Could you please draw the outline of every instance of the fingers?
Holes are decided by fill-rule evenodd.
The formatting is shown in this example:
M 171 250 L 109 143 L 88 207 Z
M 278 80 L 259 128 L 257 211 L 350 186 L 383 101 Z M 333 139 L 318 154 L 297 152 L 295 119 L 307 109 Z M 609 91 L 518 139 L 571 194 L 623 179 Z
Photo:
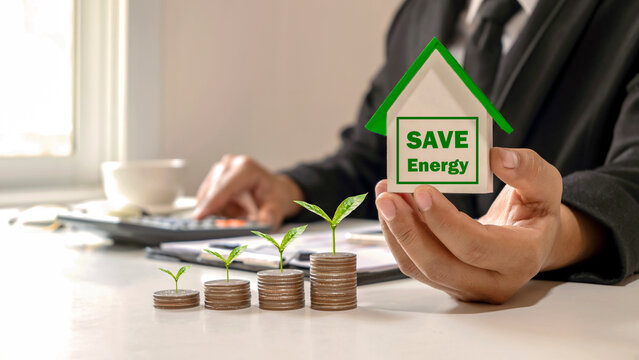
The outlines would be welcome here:
M 429 186 L 417 187 L 413 198 L 414 204 L 406 201 L 404 196 L 384 192 L 387 183 L 381 182 L 375 190 L 378 195 L 376 203 L 380 216 L 380 222 L 387 241 L 402 270 L 410 276 L 440 289 L 461 300 L 468 301 L 480 301 L 497 304 L 505 302 L 527 281 L 536 273 L 534 248 L 525 245 L 526 241 L 535 238 L 534 234 L 523 233 L 531 229 L 525 229 L 517 233 L 515 227 L 504 227 L 484 226 L 459 211 L 437 190 Z M 501 273 L 491 268 L 510 269 Z M 500 241 L 504 242 L 508 251 L 501 247 Z M 472 246 L 479 250 L 475 254 Z M 414 211 L 415 206 L 419 212 Z
M 379 196 L 376 203 L 381 214 L 392 234 L 405 253 L 420 271 L 432 282 L 465 292 L 469 292 L 481 296 L 486 293 L 487 285 L 495 286 L 497 273 L 476 267 L 463 262 L 452 254 L 425 225 L 414 213 L 410 206 L 398 195 L 385 192 Z
M 254 220 L 258 217 L 258 213 L 259 209 L 255 201 L 249 192 L 245 191 L 240 193 L 235 200 L 246 212 L 247 216 L 250 220 Z
M 432 287 L 446 292 L 458 298 L 463 298 L 462 294 L 456 290 L 446 286 L 434 282 L 421 272 L 398 243 L 383 217 L 382 217 L 380 213 L 379 217 L 382 230 L 390 250 L 396 260 L 401 271 L 406 275 L 416 280 L 424 283 Z M 375 187 L 376 197 L 387 191 L 387 181 L 382 179 Z
M 231 159 L 228 164 L 220 170 L 223 173 L 217 173 L 213 170 L 211 182 L 193 214 L 196 219 L 201 219 L 207 216 L 217 213 L 229 203 L 233 199 L 244 192 L 249 192 L 259 179 L 260 175 L 263 171 L 254 161 L 245 156 L 238 156 Z
M 213 214 L 221 214 L 228 217 L 246 217 L 251 220 L 256 220 L 263 224 L 277 226 L 283 221 L 284 215 L 282 208 L 282 198 L 284 191 L 277 186 L 276 177 L 247 156 L 239 156 L 225 155 L 210 171 L 198 192 L 198 206 L 192 215 L 198 220 Z
M 222 158 L 221 160 L 212 166 L 204 181 L 202 183 L 198 189 L 197 196 L 197 200 L 199 206 L 203 200 L 209 190 L 211 184 L 215 183 L 229 166 L 230 161 L 234 156 L 226 154 Z
M 516 229 L 506 226 L 483 225 L 462 212 L 458 211 L 454 205 L 436 189 L 430 186 L 419 186 L 415 191 L 415 200 L 424 220 L 428 227 L 447 249 L 458 259 L 477 268 L 492 270 L 501 273 L 508 273 L 523 266 L 521 262 L 532 261 L 535 254 L 530 252 L 530 247 L 526 239 L 525 232 L 533 232 L 529 229 Z M 520 257 L 522 261 L 513 261 L 513 256 Z
M 434 284 L 420 272 L 412 261 L 406 254 L 398 243 L 381 214 L 378 214 L 383 233 L 387 243 L 402 272 L 406 275 L 416 279 L 417 280 L 427 283 L 432 286 Z M 382 180 L 375 187 L 376 197 L 387 191 L 387 180 Z
M 201 202 L 210 185 L 211 174 L 213 170 L 214 169 L 211 169 L 203 181 L 200 185 L 198 189 L 196 198 L 198 204 Z
M 529 149 L 509 149 L 496 147 L 491 149 L 490 155 L 491 167 L 496 176 L 509 185 L 516 189 L 525 202 L 545 202 L 543 203 L 556 202 L 561 198 L 562 188 L 561 174 L 554 166 L 547 162 L 535 152 Z
M 247 217 L 247 214 L 245 209 L 236 203 L 237 202 L 232 201 L 227 204 L 218 214 L 228 218 L 242 218 Z
M 272 202 L 264 203 L 257 214 L 257 221 L 261 224 L 268 225 L 276 227 L 283 222 L 283 215 L 279 207 L 276 203 Z

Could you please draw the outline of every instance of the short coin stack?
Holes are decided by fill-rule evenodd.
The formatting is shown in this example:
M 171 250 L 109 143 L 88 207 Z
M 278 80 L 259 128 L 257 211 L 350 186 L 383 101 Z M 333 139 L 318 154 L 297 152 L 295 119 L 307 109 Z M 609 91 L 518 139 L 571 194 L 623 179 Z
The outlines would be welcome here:
M 317 310 L 333 311 L 355 309 L 357 306 L 357 286 L 356 255 L 351 253 L 319 253 L 310 255 L 311 304 L 311 308 Z
M 303 308 L 305 304 L 304 287 L 304 275 L 301 270 L 287 269 L 282 272 L 279 270 L 266 270 L 258 272 L 258 282 L 259 304 L 260 309 L 269 310 L 291 310 Z
M 215 310 L 236 310 L 250 307 L 251 303 L 250 283 L 246 280 L 240 280 L 232 279 L 227 282 L 227 280 L 215 280 L 204 282 L 205 307 L 206 309 Z
M 163 290 L 154 292 L 153 296 L 154 302 L 154 307 L 160 309 L 182 309 L 200 306 L 200 300 L 199 291 L 178 289 L 177 291 L 172 289 L 170 290 Z

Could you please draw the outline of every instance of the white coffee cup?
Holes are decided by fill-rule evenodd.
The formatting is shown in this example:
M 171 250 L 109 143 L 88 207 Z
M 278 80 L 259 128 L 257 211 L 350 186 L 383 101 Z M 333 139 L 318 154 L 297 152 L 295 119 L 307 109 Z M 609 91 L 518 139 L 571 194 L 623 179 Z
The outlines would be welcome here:
M 170 212 L 173 208 L 176 200 L 184 194 L 184 180 L 186 161 L 181 159 L 164 159 L 162 160 L 147 160 L 118 162 L 114 161 L 104 162 L 101 167 L 102 171 L 104 191 L 109 205 L 112 209 L 118 209 L 128 206 L 135 206 L 149 212 Z

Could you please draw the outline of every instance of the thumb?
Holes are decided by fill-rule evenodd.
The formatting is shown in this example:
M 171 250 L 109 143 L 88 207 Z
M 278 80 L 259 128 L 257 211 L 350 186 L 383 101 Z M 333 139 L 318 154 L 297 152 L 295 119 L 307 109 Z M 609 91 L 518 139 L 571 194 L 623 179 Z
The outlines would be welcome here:
M 274 228 L 279 226 L 283 222 L 283 217 L 282 212 L 275 202 L 265 202 L 259 210 L 257 218 L 259 223 L 267 225 L 273 226 Z
M 490 154 L 491 167 L 493 172 L 505 183 L 516 189 L 525 202 L 552 202 L 561 200 L 562 188 L 562 177 L 558 170 L 551 164 L 546 161 L 534 151 L 530 149 L 516 149 L 495 147 L 491 149 Z

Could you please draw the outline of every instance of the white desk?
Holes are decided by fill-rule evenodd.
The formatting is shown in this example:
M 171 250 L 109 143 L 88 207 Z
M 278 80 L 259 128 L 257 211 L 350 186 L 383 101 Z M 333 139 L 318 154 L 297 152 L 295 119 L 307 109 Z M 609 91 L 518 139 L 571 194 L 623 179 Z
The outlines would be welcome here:
M 329 359 L 393 359 L 492 358 L 515 359 L 539 358 L 614 359 L 639 359 L 639 281 L 631 281 L 622 286 L 602 286 L 586 284 L 532 281 L 506 305 L 496 306 L 456 302 L 443 293 L 412 280 L 404 280 L 360 287 L 358 291 L 359 309 L 345 312 L 319 312 L 308 308 L 285 312 L 261 311 L 256 306 L 255 274 L 233 270 L 232 277 L 251 279 L 254 305 L 250 309 L 228 312 L 212 311 L 201 308 L 173 311 L 157 310 L 152 307 L 152 292 L 159 289 L 171 288 L 172 280 L 156 268 L 160 266 L 175 270 L 179 264 L 146 259 L 141 248 L 119 246 L 111 247 L 73 247 L 78 235 L 57 235 L 19 232 L 0 228 L 0 262 L 3 274 L 0 298 L 0 359 L 28 358 L 127 359 L 133 358 L 174 359 L 292 359 L 296 358 Z M 200 289 L 203 281 L 224 277 L 224 270 L 195 265 L 181 278 L 180 287 Z

